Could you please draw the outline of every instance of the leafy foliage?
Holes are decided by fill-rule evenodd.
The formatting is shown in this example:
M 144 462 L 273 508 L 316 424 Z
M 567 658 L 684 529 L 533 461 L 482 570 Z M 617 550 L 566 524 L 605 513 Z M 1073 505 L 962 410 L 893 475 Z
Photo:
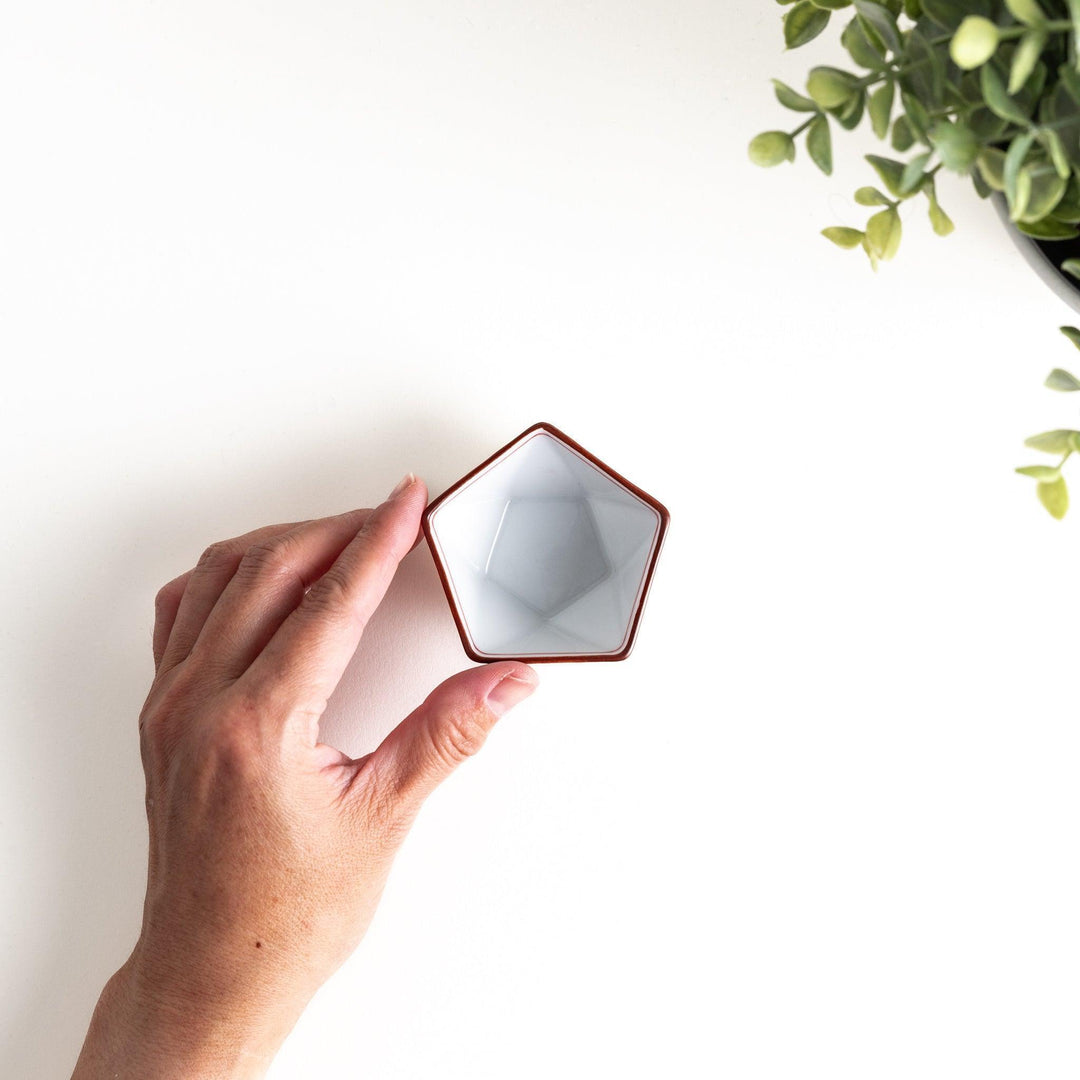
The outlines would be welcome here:
M 1025 445 L 1032 449 L 1060 457 L 1057 465 L 1034 465 L 1017 468 L 1016 472 L 1035 480 L 1037 496 L 1042 504 L 1053 517 L 1059 520 L 1064 517 L 1068 509 L 1068 491 L 1066 482 L 1061 473 L 1062 468 L 1071 455 L 1080 450 L 1080 430 L 1058 429 L 1041 433 L 1025 440 Z M 1051 389 L 1061 392 L 1080 392 L 1080 380 L 1065 370 L 1056 368 L 1046 378 L 1045 385 Z M 1080 329 L 1064 325 L 1060 330 L 1076 347 L 1080 349 Z M 1012 0 L 1010 6 L 1019 5 L 1021 0 Z
M 1072 239 L 1080 233 L 1080 0 L 777 0 L 784 7 L 783 28 L 787 48 L 798 48 L 817 37 L 834 21 L 846 20 L 840 39 L 856 70 L 817 65 L 808 74 L 805 95 L 774 79 L 778 103 L 804 118 L 793 130 L 766 132 L 750 142 L 750 157 L 758 165 L 771 166 L 795 159 L 796 138 L 804 134 L 808 156 L 827 175 L 833 171 L 832 125 L 851 130 L 866 118 L 875 134 L 907 159 L 867 155 L 882 188 L 860 188 L 855 201 L 878 208 L 862 230 L 836 227 L 823 230 L 823 235 L 841 248 L 861 247 L 874 267 L 896 255 L 902 235 L 901 207 L 920 194 L 926 200 L 930 222 L 937 235 L 948 235 L 954 226 L 938 202 L 934 177 L 943 168 L 969 177 L 980 197 L 1003 191 L 1012 220 L 1020 230 L 1041 240 Z M 1070 259 L 1062 268 L 1080 279 L 1080 261 Z M 1064 512 L 1068 494 L 1044 504 Z

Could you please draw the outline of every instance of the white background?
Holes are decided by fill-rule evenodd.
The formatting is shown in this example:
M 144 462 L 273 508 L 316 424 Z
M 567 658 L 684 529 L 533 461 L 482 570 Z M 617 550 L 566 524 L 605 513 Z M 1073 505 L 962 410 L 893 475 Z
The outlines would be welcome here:
M 1039 386 L 1047 370 L 1076 356 L 1054 328 L 1072 316 L 1022 262 L 991 211 L 958 179 L 940 185 L 958 233 L 940 241 L 914 205 L 899 258 L 878 273 L 816 235 L 822 225 L 864 221 L 849 192 L 868 180 L 869 136 L 837 140 L 838 173 L 826 180 L 807 163 L 763 173 L 745 161 L 755 131 L 795 122 L 772 101 L 769 75 L 793 81 L 836 49 L 831 39 L 785 55 L 772 0 L 405 0 L 397 5 L 351 0 L 100 0 L 5 6 L 0 46 L 0 428 L 3 486 L 0 802 L 0 1076 L 66 1077 L 100 986 L 138 933 L 145 845 L 135 718 L 148 682 L 152 594 L 212 541 L 256 526 L 369 504 L 412 468 L 437 492 L 535 420 L 551 420 L 671 507 L 674 521 L 634 656 L 624 664 L 544 667 L 539 691 L 431 801 L 401 855 L 378 917 L 360 950 L 315 999 L 275 1064 L 271 1077 L 498 1078 L 666 1076 L 733 1080 L 1075 1077 L 1080 958 L 1076 680 L 1079 518 L 1053 523 L 1011 467 L 1031 460 L 1023 436 L 1075 422 L 1076 404 Z M 466 663 L 425 548 L 410 556 L 331 711 L 324 737 L 357 754 L 368 748 L 437 681 Z

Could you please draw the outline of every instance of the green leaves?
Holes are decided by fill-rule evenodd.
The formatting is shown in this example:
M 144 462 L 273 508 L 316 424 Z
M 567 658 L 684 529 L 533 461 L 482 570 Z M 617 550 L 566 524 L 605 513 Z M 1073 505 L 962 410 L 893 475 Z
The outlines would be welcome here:
M 854 4 L 862 28 L 868 39 L 875 44 L 879 42 L 890 52 L 897 55 L 902 49 L 899 31 L 894 16 L 887 8 L 872 0 L 855 0 Z
M 883 51 L 877 46 L 871 43 L 858 20 L 852 20 L 845 29 L 841 36 L 841 43 L 851 56 L 857 66 L 873 70 L 879 70 L 885 68 L 885 62 Z
M 1034 465 L 1017 468 L 1017 473 L 1036 480 L 1036 493 L 1044 508 L 1056 519 L 1061 519 L 1067 513 L 1069 502 L 1067 485 L 1061 473 L 1062 468 L 1071 455 L 1080 450 L 1080 431 L 1065 429 L 1055 429 L 1025 439 L 1025 446 L 1047 454 L 1061 455 L 1061 460 L 1054 466 Z M 1080 380 L 1064 369 L 1054 368 L 1045 380 L 1045 386 L 1057 391 L 1070 393 L 1080 391 Z M 1060 331 L 1080 348 L 1080 329 L 1064 325 Z
M 855 193 L 854 198 L 857 203 L 864 206 L 874 206 L 878 205 L 887 206 L 893 205 L 892 201 L 877 189 L 873 187 L 866 186 L 858 189 Z
M 961 0 L 922 0 L 922 9 L 925 15 L 940 28 L 949 31 L 954 31 L 960 24 L 968 12 Z
M 1020 181 L 1027 178 L 1026 201 L 1021 207 L 1020 203 L 1014 208 L 1018 215 L 1017 220 L 1027 223 L 1040 222 L 1050 215 L 1064 194 L 1067 182 L 1049 162 L 1025 165 L 1021 171 Z
M 1080 39 L 1080 0 L 1067 0 L 1067 5 L 1072 26 L 1072 39 L 1074 43 Z M 1080 49 L 1076 49 L 1075 44 L 1072 50 L 1072 64 L 1075 69 L 1080 70 Z
M 1056 466 L 1034 465 L 1016 468 L 1016 473 L 1036 480 L 1036 494 L 1043 507 L 1057 520 L 1063 519 L 1067 512 L 1069 504 L 1067 484 L 1061 473 L 1062 467 L 1074 451 L 1080 432 L 1068 431 L 1054 431 L 1026 440 L 1025 445 L 1052 453 L 1062 453 L 1062 459 Z
M 828 24 L 830 17 L 830 12 L 814 5 L 808 0 L 798 0 L 783 17 L 783 26 L 785 42 L 789 49 L 798 48 L 817 37 Z
M 915 27 L 907 34 L 906 60 L 901 77 L 901 87 L 923 106 L 923 117 L 929 111 L 937 110 L 945 104 L 947 83 L 946 72 L 947 52 L 938 44 L 934 44 Z M 920 121 L 917 125 L 925 131 L 926 124 Z
M 1036 486 L 1037 496 L 1050 515 L 1057 520 L 1063 519 L 1067 512 L 1069 503 L 1066 481 L 1059 475 L 1056 479 L 1048 481 L 1039 481 Z
M 967 124 L 959 120 L 954 122 L 946 119 L 942 119 L 935 122 L 929 133 L 931 143 L 945 167 L 960 173 L 967 173 L 978 157 L 980 146 L 978 138 Z
M 851 249 L 861 246 L 865 234 L 857 229 L 842 227 L 829 227 L 822 230 L 822 235 L 836 245 L 845 249 Z
M 902 187 L 902 183 L 905 166 L 903 163 L 876 155 L 866 155 L 867 162 L 873 167 L 885 186 L 887 191 L 895 197 L 900 198 L 907 197 Z
M 910 124 L 906 116 L 898 116 L 894 122 L 891 143 L 893 149 L 901 153 L 906 152 L 915 143 L 915 137 Z
M 1010 95 L 1019 92 L 1033 72 L 1049 36 L 1042 30 L 1033 30 L 1023 35 L 1013 57 L 1007 91 Z
M 902 223 L 895 205 L 870 188 L 861 190 L 868 194 L 875 193 L 888 207 L 870 217 L 865 232 L 853 228 L 834 226 L 822 230 L 822 235 L 839 247 L 846 249 L 863 248 L 875 270 L 880 262 L 892 259 L 898 250 L 902 236 Z M 866 198 L 865 202 L 869 203 L 871 198 Z
M 980 88 L 987 107 L 1001 118 L 1025 129 L 1029 123 L 1029 117 L 1019 105 L 1009 95 L 999 73 L 993 65 L 986 65 L 980 71 Z
M 1017 21 L 1029 26 L 1040 26 L 1045 20 L 1045 15 L 1036 0 L 1005 0 L 1005 6 Z
M 1004 179 L 1004 169 L 1006 154 L 996 147 L 988 147 L 982 150 L 977 160 L 978 168 L 985 182 L 995 191 L 1003 191 L 1005 186 Z
M 1063 519 L 1067 512 L 1069 504 L 1067 484 L 1060 470 L 1074 449 L 1073 438 L 1080 436 L 1080 432 L 1061 432 L 1049 432 L 1042 436 L 1037 436 L 1025 441 L 1025 445 L 1032 446 L 1036 440 L 1045 439 L 1050 436 L 1065 436 L 1065 440 L 1058 440 L 1064 449 L 1055 449 L 1049 452 L 1064 454 L 1060 463 L 1056 466 L 1037 465 L 1021 467 L 1014 470 L 1019 474 L 1036 480 L 1036 493 L 1039 500 L 1046 510 L 1057 520 Z M 1047 449 L 1042 446 L 1035 446 L 1036 449 Z
M 750 142 L 748 150 L 749 158 L 754 164 L 764 167 L 773 167 L 785 161 L 794 159 L 795 147 L 793 139 L 788 133 L 780 131 L 770 131 L 759 134 Z
M 1067 65 L 1062 65 L 1058 68 L 1059 84 L 1059 89 L 1064 91 L 1067 96 L 1072 99 L 1074 104 L 1080 105 L 1080 76 L 1075 69 Z
M 1015 473 L 1041 480 L 1049 481 L 1055 479 L 1060 476 L 1060 466 L 1033 465 L 1031 466 L 1019 467 L 1015 469 Z
M 931 120 L 928 110 L 914 93 L 904 89 L 900 95 L 906 112 L 906 118 L 916 139 L 920 141 L 928 143 L 926 134 L 931 124 Z
M 1031 193 L 1031 178 L 1029 173 L 1023 171 L 1023 165 L 1034 140 L 1034 133 L 1028 132 L 1015 138 L 1010 145 L 1004 160 L 1003 171 L 1003 187 L 1010 209 L 1010 220 L 1017 222 L 1026 210 Z
M 879 139 L 884 139 L 888 133 L 895 96 L 895 83 L 889 79 L 871 94 L 868 100 L 868 111 L 874 133 Z
M 1056 130 L 1050 129 L 1042 129 L 1037 132 L 1037 140 L 1045 147 L 1058 174 L 1067 182 L 1071 173 L 1071 166 L 1063 143 Z
M 833 166 L 831 136 L 828 121 L 824 115 L 820 114 L 811 123 L 807 132 L 806 145 L 808 153 L 814 162 L 825 175 L 831 175 Z
M 916 156 L 907 163 L 901 176 L 900 189 L 904 195 L 914 193 L 925 178 L 925 167 L 931 156 L 931 152 L 927 151 Z
M 788 131 L 765 131 L 750 141 L 749 156 L 756 165 L 773 166 L 796 158 L 796 139 L 805 133 L 807 157 L 828 177 L 834 173 L 837 130 L 855 130 L 866 118 L 876 137 L 889 142 L 896 156 L 867 155 L 878 182 L 855 191 L 855 202 L 871 209 L 865 228 L 830 227 L 822 235 L 847 250 L 862 247 L 873 266 L 894 257 L 901 243 L 903 206 L 920 193 L 925 196 L 930 227 L 938 236 L 949 236 L 955 225 L 938 201 L 936 178 L 943 169 L 968 177 L 980 198 L 1003 191 L 1014 227 L 1042 241 L 1080 238 L 1080 0 L 776 0 L 782 8 L 785 43 L 793 49 L 816 38 L 835 16 L 843 23 L 840 41 L 852 60 L 851 70 L 821 65 L 810 67 L 804 92 L 774 78 L 773 89 L 779 106 L 800 116 Z M 1066 261 L 1063 270 L 1080 280 L 1080 257 Z
M 1080 391 L 1080 381 L 1070 373 L 1060 368 L 1054 368 L 1043 383 L 1046 387 L 1062 392 L 1073 392 Z
M 924 183 L 922 189 L 928 198 L 929 204 L 928 214 L 933 229 L 936 235 L 944 237 L 952 233 L 955 227 L 953 222 L 940 206 L 937 199 L 935 186 L 931 178 L 928 183 Z
M 827 110 L 845 130 L 852 130 L 858 126 L 864 114 L 866 98 L 865 91 L 858 88 L 854 94 L 840 107 Z
M 1040 240 L 1059 240 L 1074 239 L 1080 236 L 1080 230 L 1074 225 L 1066 224 L 1058 221 L 1053 216 L 1038 221 L 1028 222 L 1021 221 L 1016 223 L 1018 230 L 1024 234 Z
M 807 92 L 816 104 L 823 109 L 834 109 L 844 106 L 858 92 L 857 79 L 848 73 L 835 68 L 820 66 L 812 69 L 807 80 Z
M 1067 484 L 1061 473 L 1061 469 L 1073 451 L 1071 444 L 1063 453 L 1062 460 L 1055 466 L 1038 465 L 1019 467 L 1015 471 L 1019 474 L 1036 480 L 1036 495 L 1040 502 L 1052 517 L 1058 520 L 1063 519 L 1068 511 L 1069 501 Z M 1074 432 L 1053 434 L 1080 435 Z M 1033 440 L 1026 440 L 1029 445 Z
M 1053 454 L 1068 454 L 1077 448 L 1077 442 L 1080 438 L 1080 432 L 1071 430 L 1058 429 L 1030 437 L 1024 441 L 1024 445 L 1032 449 Z
M 950 46 L 950 55 L 954 63 L 963 70 L 972 70 L 982 65 L 994 55 L 1000 40 L 1000 33 L 996 24 L 984 17 L 977 15 L 969 15 L 962 20 L 953 37 Z
M 896 208 L 890 208 L 873 215 L 868 221 L 863 245 L 871 257 L 872 265 L 876 260 L 887 261 L 894 257 L 900 245 L 902 234 L 902 225 L 900 216 Z
M 816 112 L 818 108 L 815 102 L 795 91 L 784 83 L 777 79 L 772 80 L 776 97 L 780 104 L 789 109 L 798 112 Z

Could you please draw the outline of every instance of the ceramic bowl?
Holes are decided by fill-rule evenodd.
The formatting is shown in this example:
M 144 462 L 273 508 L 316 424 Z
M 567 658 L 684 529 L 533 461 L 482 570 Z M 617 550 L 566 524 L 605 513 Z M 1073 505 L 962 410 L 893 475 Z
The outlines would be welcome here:
M 514 658 L 531 662 L 621 660 L 629 656 L 669 519 L 666 509 L 549 423 L 537 423 L 521 434 L 437 498 L 425 511 L 423 526 L 467 655 L 480 663 Z

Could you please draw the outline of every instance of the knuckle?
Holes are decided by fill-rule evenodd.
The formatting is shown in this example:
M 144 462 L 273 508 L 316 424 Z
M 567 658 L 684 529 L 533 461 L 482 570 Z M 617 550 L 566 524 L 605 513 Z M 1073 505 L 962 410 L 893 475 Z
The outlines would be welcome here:
M 148 701 L 141 710 L 138 717 L 138 729 L 140 737 L 140 743 L 145 746 L 150 741 L 154 731 L 157 726 L 156 721 L 157 711 L 152 708 Z
M 193 744 L 193 750 L 203 770 L 220 778 L 244 779 L 256 772 L 260 766 L 264 751 L 268 749 L 260 735 L 261 728 L 259 722 L 264 710 L 263 704 L 253 697 L 246 695 L 236 695 L 218 699 L 214 724 L 202 727 Z
M 245 553 L 240 564 L 240 571 L 261 582 L 272 581 L 280 581 L 303 589 L 303 580 L 295 565 L 294 542 L 284 536 L 255 542 Z
M 140 730 L 150 732 L 162 726 L 167 718 L 180 712 L 183 706 L 184 691 L 182 675 L 177 671 L 164 681 L 155 681 L 140 712 L 139 719 Z
M 171 581 L 159 589 L 156 593 L 154 603 L 155 611 L 159 614 L 170 609 L 177 601 L 182 594 L 182 590 L 179 589 L 176 582 Z
M 451 767 L 455 767 L 476 754 L 483 746 L 487 736 L 487 728 L 483 721 L 481 709 L 465 708 L 451 713 L 441 718 L 432 731 L 432 742 L 435 751 L 443 762 Z
M 139 728 L 146 737 L 158 737 L 175 729 L 183 729 L 189 726 L 192 717 L 197 716 L 207 703 L 211 692 L 204 675 L 187 663 L 182 663 L 154 680 L 139 716 Z
M 384 589 L 394 576 L 398 563 L 394 553 L 372 536 L 361 531 L 352 542 L 346 556 L 333 564 L 309 589 L 305 598 L 309 612 L 321 616 L 328 615 L 346 619 L 355 616 L 354 610 L 358 593 L 363 583 L 371 583 L 375 588 Z
M 226 781 L 248 781 L 261 769 L 262 755 L 268 748 L 260 733 L 268 704 L 256 695 L 245 693 L 208 694 L 197 675 L 181 669 L 152 690 L 139 715 L 140 751 L 147 776 L 159 778 L 179 759 L 198 776 Z
M 203 552 L 198 560 L 197 569 L 204 571 L 216 571 L 230 567 L 236 562 L 237 552 L 234 544 L 229 541 L 218 541 L 208 546 Z
M 140 712 L 138 724 L 143 762 L 148 765 L 159 763 L 163 756 L 167 757 L 177 740 L 179 733 L 186 726 L 185 715 L 187 710 L 186 695 L 181 679 L 173 679 L 170 684 L 156 692 L 152 690 Z
M 306 600 L 311 610 L 318 615 L 337 614 L 347 611 L 350 605 L 352 591 L 347 574 L 337 566 L 333 566 L 309 589 Z
M 256 690 L 234 685 L 227 693 L 223 702 L 224 723 L 220 726 L 231 730 L 244 729 L 260 720 L 266 712 L 266 703 L 264 697 Z

